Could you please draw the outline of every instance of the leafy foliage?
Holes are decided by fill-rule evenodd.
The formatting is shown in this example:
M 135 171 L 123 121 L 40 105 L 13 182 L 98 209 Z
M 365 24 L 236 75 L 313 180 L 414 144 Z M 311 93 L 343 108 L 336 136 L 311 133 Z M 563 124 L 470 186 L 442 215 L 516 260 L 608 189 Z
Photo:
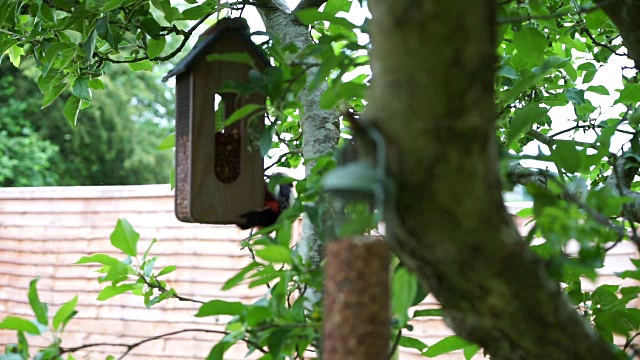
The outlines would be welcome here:
M 0 184 L 8 186 L 85 185 L 162 183 L 167 182 L 172 163 L 172 154 L 168 152 L 160 153 L 154 150 L 161 138 L 171 131 L 168 119 L 172 116 L 173 106 L 165 87 L 159 84 L 158 76 L 133 76 L 128 70 L 113 68 L 108 76 L 104 75 L 98 83 L 108 87 L 103 91 L 96 91 L 92 107 L 81 112 L 80 121 L 75 128 L 71 128 L 64 114 L 66 107 L 64 100 L 68 95 L 64 93 L 45 110 L 39 110 L 41 98 L 37 87 L 29 76 L 34 71 L 25 67 L 20 71 L 6 61 L 0 67 L 0 111 L 2 115 L 0 122 L 0 149 Z M 29 64 L 31 60 L 25 60 L 22 64 Z
M 499 2 L 496 90 L 496 135 L 500 142 L 505 191 L 522 184 L 535 201 L 533 207 L 519 214 L 536 222 L 527 238 L 533 251 L 547 262 L 550 276 L 561 285 L 578 312 L 610 343 L 615 333 L 626 338 L 625 351 L 640 331 L 640 310 L 628 306 L 640 293 L 638 286 L 601 285 L 589 292 L 582 287 L 585 279 L 595 280 L 608 252 L 623 241 L 640 242 L 635 235 L 637 218 L 632 208 L 638 185 L 634 180 L 640 166 L 639 130 L 640 126 L 640 87 L 636 72 L 621 71 L 619 88 L 598 80 L 608 63 L 624 55 L 615 26 L 596 3 L 589 0 L 532 0 Z M 156 111 L 155 103 L 165 104 L 164 92 L 150 77 L 134 82 L 129 69 L 144 75 L 177 54 L 200 25 L 215 13 L 236 14 L 246 2 L 188 1 L 181 7 L 168 0 L 50 1 L 28 0 L 0 0 L 0 50 L 15 66 L 29 61 L 43 97 L 37 101 L 60 116 L 55 121 L 20 114 L 34 96 L 14 96 L 13 79 L 2 77 L 0 97 L 18 97 L 2 108 L 0 137 L 10 138 L 5 150 L 21 149 L 21 160 L 41 176 L 33 184 L 71 183 L 68 173 L 93 183 L 116 183 L 124 177 L 109 177 L 123 169 L 139 180 L 143 175 L 134 171 L 152 163 L 133 144 L 172 149 L 176 137 L 158 132 L 156 124 L 142 120 L 147 116 L 168 117 L 170 112 Z M 175 265 L 155 270 L 156 257 L 148 256 L 155 239 L 141 256 L 138 246 L 140 236 L 126 220 L 119 220 L 110 242 L 123 253 L 121 260 L 101 253 L 83 257 L 77 262 L 100 264 L 99 282 L 106 284 L 97 299 L 104 300 L 127 293 L 142 295 L 146 307 L 171 299 L 201 303 L 197 316 L 229 315 L 223 339 L 212 347 L 207 359 L 221 359 L 233 343 L 244 342 L 251 352 L 265 352 L 264 359 L 295 358 L 307 349 L 318 346 L 322 309 L 304 296 L 307 291 L 321 291 L 321 269 L 305 262 L 291 242 L 291 225 L 304 211 L 324 236 L 363 233 L 379 221 L 368 202 L 337 208 L 321 201 L 324 174 L 346 174 L 344 165 L 338 171 L 335 153 L 304 161 L 315 164 L 307 177 L 295 183 L 299 198 L 271 227 L 258 231 L 241 243 L 252 255 L 253 261 L 225 283 L 224 290 L 238 286 L 269 287 L 264 296 L 253 304 L 217 300 L 186 299 L 160 278 L 176 269 Z M 268 97 L 266 131 L 251 135 L 257 148 L 276 165 L 293 169 L 303 163 L 301 121 L 305 92 L 328 84 L 319 101 L 321 108 L 341 110 L 343 146 L 357 130 L 357 115 L 364 110 L 369 83 L 368 21 L 359 25 L 342 16 L 352 9 L 352 0 L 329 0 L 321 10 L 303 9 L 294 13 L 300 22 L 310 26 L 315 42 L 302 49 L 269 35 L 261 45 L 274 64 L 263 73 L 251 68 L 248 83 L 228 82 L 223 90 L 241 95 L 258 92 Z M 420 317 L 441 317 L 444 309 L 409 310 L 428 295 L 402 263 L 393 266 L 392 289 L 393 330 L 397 337 L 395 345 L 415 349 L 428 358 L 459 350 L 469 360 L 480 348 L 455 335 L 429 345 L 406 334 L 412 330 L 411 320 Z M 49 322 L 47 308 L 38 298 L 34 279 L 28 296 L 37 321 L 8 316 L 0 324 L 0 328 L 18 331 L 18 344 L 6 350 L 22 359 L 29 358 L 24 333 L 39 334 L 48 325 L 59 335 L 75 312 L 75 299 L 63 305 Z M 82 161 L 67 161 L 62 169 L 52 159 L 71 146 L 56 140 L 67 135 L 68 122 L 78 127 L 72 137 L 73 149 L 95 148 L 95 141 L 109 134 L 118 134 L 122 152 L 105 145 Z M 263 108 L 245 105 L 224 121 L 226 126 L 248 115 L 254 123 Z M 14 175 L 17 166 L 0 156 L 0 180 L 26 178 L 33 175 Z M 136 119 L 136 127 L 158 136 L 132 139 L 129 125 L 114 120 L 119 117 Z M 52 345 L 40 352 L 51 358 L 73 351 L 60 347 L 60 338 L 55 336 Z M 254 65 L 243 53 L 211 57 L 209 61 L 233 61 Z M 640 260 L 633 259 L 634 269 L 617 274 L 622 279 L 640 279 Z M 325 224 L 324 219 L 342 211 L 349 221 Z M 558 128 L 557 113 L 570 113 L 566 127 Z M 100 92 L 112 89 L 132 89 L 130 94 Z M 362 178 L 346 185 L 372 185 Z M 526 160 L 542 161 L 544 166 L 527 166 Z M 87 170 L 73 164 L 95 164 Z M 600 101 L 604 95 L 612 99 L 608 105 Z M 177 44 L 173 35 L 183 36 Z

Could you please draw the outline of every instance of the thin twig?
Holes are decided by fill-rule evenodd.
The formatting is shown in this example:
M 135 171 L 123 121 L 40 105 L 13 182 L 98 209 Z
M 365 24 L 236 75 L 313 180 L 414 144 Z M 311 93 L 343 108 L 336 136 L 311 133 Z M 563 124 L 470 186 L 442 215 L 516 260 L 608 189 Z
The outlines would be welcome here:
M 638 332 L 631 337 L 627 339 L 623 348 L 624 351 L 626 351 L 632 343 L 634 339 L 640 335 L 640 332 Z
M 26 38 L 26 37 L 16 33 L 3 29 L 0 28 L 0 33 L 4 33 L 9 35 L 21 38 L 23 40 L 27 39 Z
M 530 136 L 541 143 L 546 145 L 550 147 L 556 145 L 556 141 L 551 136 L 542 134 L 542 133 L 536 130 L 531 129 L 526 134 Z M 578 141 L 572 140 L 578 146 L 597 149 L 596 145 L 592 143 Z
M 606 49 L 616 55 L 621 56 L 627 57 L 628 55 L 625 53 L 620 53 L 610 45 L 608 44 L 603 43 L 596 40 L 594 36 L 588 28 L 582 26 L 581 31 L 582 33 L 586 34 L 589 39 L 596 45 Z
M 103 62 L 118 63 L 134 63 L 146 60 L 157 61 L 162 62 L 167 61 L 171 59 L 181 52 L 196 29 L 203 23 L 211 16 L 216 12 L 210 12 L 204 16 L 199 20 L 187 31 L 182 33 L 183 37 L 182 41 L 179 46 L 170 53 L 164 56 L 158 56 L 151 59 L 146 55 L 132 59 L 124 60 L 119 60 L 110 58 L 107 56 L 103 56 L 96 52 L 94 54 L 99 60 Z
M 557 178 L 553 177 L 549 177 L 549 179 L 558 185 L 563 191 L 562 195 L 564 199 L 569 201 L 577 205 L 581 209 L 587 213 L 592 219 L 599 223 L 616 232 L 618 236 L 623 237 L 627 234 L 624 228 L 615 224 L 607 217 L 595 210 L 579 199 L 561 182 Z
M 281 154 L 275 162 L 268 166 L 264 169 L 265 172 L 270 169 L 279 164 L 286 156 L 291 155 L 300 154 L 300 150 L 292 150 L 285 153 Z
M 579 12 L 578 14 L 579 18 L 581 21 L 581 27 L 580 29 L 582 33 L 586 34 L 593 43 L 598 46 L 605 48 L 614 54 L 620 56 L 627 56 L 627 54 L 622 53 L 618 53 L 616 49 L 614 49 L 611 45 L 600 42 L 596 40 L 594 36 L 588 28 L 584 25 L 585 23 L 583 18 L 581 14 Z M 609 2 L 609 1 L 598 4 L 601 6 Z M 575 9 L 578 9 L 577 5 Z
M 294 84 L 304 75 L 311 69 L 315 67 L 319 67 L 322 65 L 319 63 L 311 63 L 309 64 L 300 64 L 303 66 L 302 70 L 291 79 L 288 82 L 287 86 L 284 91 L 280 97 L 273 105 L 275 106 L 283 102 L 286 96 L 290 91 Z M 291 63 L 291 66 L 299 65 Z
M 81 350 L 89 348 L 102 346 L 125 347 L 125 351 L 118 359 L 122 359 L 137 347 L 145 343 L 181 333 L 192 332 L 213 333 L 226 335 L 230 334 L 229 332 L 220 330 L 203 329 L 195 328 L 184 329 L 163 334 L 147 338 L 131 344 L 117 343 L 94 343 L 68 348 L 60 348 L 60 355 L 67 353 L 72 353 Z M 267 354 L 266 350 L 262 348 L 259 344 L 249 339 L 244 338 L 239 340 L 241 340 L 255 348 L 262 353 Z
M 160 291 L 161 293 L 165 293 L 169 291 L 164 287 L 160 285 L 157 279 L 156 280 L 157 284 L 153 284 L 149 282 L 146 278 L 146 277 L 141 274 L 139 274 L 139 278 L 142 278 L 145 284 L 150 288 L 156 289 Z M 194 299 L 181 296 L 176 293 L 172 294 L 172 298 L 178 299 L 180 301 L 191 302 L 200 304 L 204 304 L 207 302 L 203 301 Z
M 576 125 L 570 128 L 562 130 L 552 134 L 548 135 L 547 136 L 551 138 L 555 138 L 555 137 L 571 131 L 582 129 L 596 129 L 594 128 L 602 129 L 607 127 L 602 125 L 587 124 L 585 125 Z M 618 129 L 614 131 L 626 134 L 633 135 L 635 134 L 635 132 Z

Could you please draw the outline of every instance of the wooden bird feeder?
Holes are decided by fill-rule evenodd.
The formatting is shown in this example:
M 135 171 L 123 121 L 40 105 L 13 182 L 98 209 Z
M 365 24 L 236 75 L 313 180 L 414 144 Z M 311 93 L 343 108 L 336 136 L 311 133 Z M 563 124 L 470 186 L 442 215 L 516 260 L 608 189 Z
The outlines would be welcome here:
M 263 71 L 269 63 L 263 52 L 250 38 L 248 25 L 243 18 L 226 18 L 220 20 L 203 34 L 194 48 L 163 80 L 176 76 L 176 127 L 175 212 L 179 221 L 215 224 L 238 224 L 243 221 L 238 215 L 264 207 L 265 194 L 263 157 L 258 149 L 253 149 L 249 137 L 248 119 L 244 118 L 226 127 L 222 127 L 221 118 L 226 119 L 238 109 L 247 104 L 265 105 L 266 97 L 256 92 L 246 96 L 220 91 L 227 81 L 249 83 L 249 72 L 252 68 L 247 64 L 228 61 L 208 61 L 206 57 L 212 54 L 241 53 L 249 54 L 255 61 L 256 70 Z M 251 125 L 253 132 L 261 132 L 265 125 L 260 115 Z

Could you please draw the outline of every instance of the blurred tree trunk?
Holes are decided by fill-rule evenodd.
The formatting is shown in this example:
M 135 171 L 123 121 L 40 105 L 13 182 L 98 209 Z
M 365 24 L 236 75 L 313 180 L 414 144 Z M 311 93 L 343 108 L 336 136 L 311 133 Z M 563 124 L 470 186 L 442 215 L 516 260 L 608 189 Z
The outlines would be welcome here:
M 543 264 L 520 238 L 503 204 L 498 168 L 498 152 L 494 127 L 495 13 L 495 0 L 450 1 L 444 0 L 371 0 L 369 4 L 372 14 L 372 69 L 374 74 L 366 117 L 385 135 L 388 145 L 389 171 L 397 186 L 397 197 L 388 207 L 387 221 L 396 251 L 404 263 L 413 269 L 443 305 L 448 323 L 458 334 L 483 346 L 494 359 L 581 359 L 614 359 L 613 353 L 571 306 L 556 283 L 547 276 Z

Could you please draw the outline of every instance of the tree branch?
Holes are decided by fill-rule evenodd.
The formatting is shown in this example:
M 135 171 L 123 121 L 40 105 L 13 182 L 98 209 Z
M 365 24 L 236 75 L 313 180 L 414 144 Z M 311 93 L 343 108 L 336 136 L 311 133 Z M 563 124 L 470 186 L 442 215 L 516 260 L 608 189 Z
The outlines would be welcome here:
M 225 331 L 219 330 L 203 329 L 193 328 L 191 329 L 184 329 L 154 336 L 130 344 L 120 343 L 94 343 L 68 348 L 60 348 L 60 355 L 67 353 L 71 353 L 89 348 L 106 346 L 117 347 L 122 347 L 126 348 L 125 352 L 117 359 L 122 359 L 137 347 L 145 343 L 178 334 L 182 333 L 191 332 L 211 333 L 227 335 L 231 333 Z M 250 345 L 262 353 L 267 354 L 267 351 L 257 343 L 249 339 L 244 338 L 239 340 L 241 340 Z
M 139 276 L 149 288 L 156 289 L 162 293 L 165 293 L 169 291 L 164 287 L 160 285 L 159 281 L 155 278 L 156 284 L 149 282 L 147 278 L 142 274 L 138 274 Z M 205 304 L 205 302 L 203 301 L 185 297 L 181 296 L 176 293 L 174 293 L 171 297 L 179 300 L 180 301 L 191 302 L 201 304 Z
M 550 147 L 556 145 L 556 141 L 552 135 L 545 135 L 540 132 L 536 130 L 531 129 L 526 134 L 530 136 L 541 143 Z M 597 148 L 594 143 L 584 142 L 572 140 L 577 146 L 588 148 Z
M 275 162 L 268 166 L 264 169 L 265 172 L 270 169 L 276 166 L 285 158 L 290 155 L 298 154 L 302 153 L 299 151 L 293 150 L 285 153 L 281 154 Z
M 107 56 L 104 56 L 96 52 L 95 51 L 94 55 L 97 59 L 102 62 L 119 63 L 134 63 L 146 60 L 157 61 L 162 62 L 170 60 L 182 51 L 182 50 L 186 45 L 188 41 L 198 27 L 203 23 L 211 16 L 216 12 L 210 12 L 195 23 L 190 29 L 185 32 L 182 32 L 183 38 L 179 46 L 170 53 L 164 56 L 158 56 L 153 58 L 149 58 L 148 55 L 145 55 L 131 59 L 123 60 L 113 59 Z
M 640 16 L 640 5 L 637 1 L 609 0 L 594 0 L 609 17 L 618 29 L 623 40 L 623 45 L 628 51 L 628 56 L 634 60 L 636 70 L 640 65 L 640 24 L 637 20 Z
M 280 12 L 284 14 L 289 14 L 291 11 L 287 3 L 282 0 L 256 0 L 256 7 L 260 10 L 267 12 Z M 264 21 L 264 16 L 263 19 Z
M 495 132 L 494 70 L 495 66 L 495 1 L 474 0 L 464 2 L 464 6 L 448 0 L 415 1 L 409 0 L 370 0 L 369 5 L 373 18 L 370 35 L 372 40 L 371 64 L 374 75 L 365 116 L 384 134 L 387 143 L 388 171 L 398 190 L 386 205 L 387 238 L 394 246 L 399 257 L 429 288 L 442 305 L 447 322 L 457 334 L 482 346 L 493 360 L 615 360 L 611 345 L 604 341 L 574 309 L 556 282 L 551 279 L 542 260 L 536 257 L 517 231 L 503 204 Z M 455 61 L 457 66 L 441 66 Z

